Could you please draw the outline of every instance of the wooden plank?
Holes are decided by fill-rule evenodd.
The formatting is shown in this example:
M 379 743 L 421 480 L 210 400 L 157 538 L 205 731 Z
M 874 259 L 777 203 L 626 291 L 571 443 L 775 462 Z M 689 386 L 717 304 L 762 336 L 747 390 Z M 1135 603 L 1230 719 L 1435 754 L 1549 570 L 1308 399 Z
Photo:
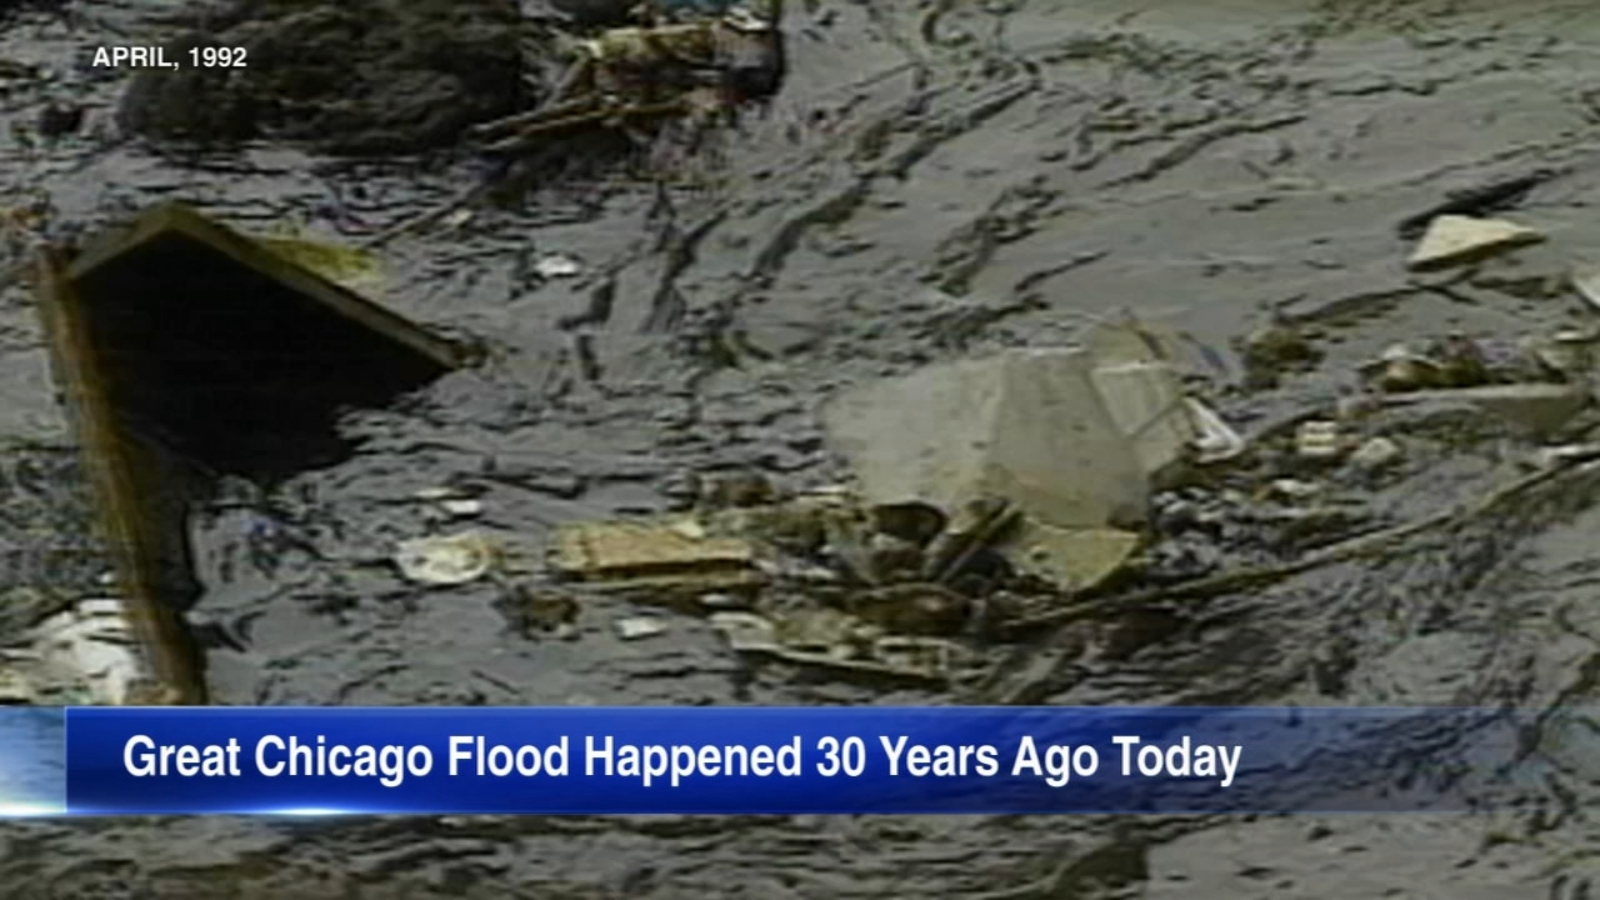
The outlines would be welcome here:
M 174 608 L 161 595 L 163 538 L 174 526 L 158 519 L 169 508 L 155 497 L 161 486 L 150 482 L 158 467 L 139 452 L 137 444 L 122 439 L 105 391 L 96 353 L 90 340 L 80 299 L 55 250 L 41 250 L 38 262 L 39 307 L 49 342 L 51 365 L 80 444 L 96 501 L 100 531 L 117 566 L 127 616 L 165 701 L 181 706 L 206 703 L 206 688 L 200 671 L 198 651 Z

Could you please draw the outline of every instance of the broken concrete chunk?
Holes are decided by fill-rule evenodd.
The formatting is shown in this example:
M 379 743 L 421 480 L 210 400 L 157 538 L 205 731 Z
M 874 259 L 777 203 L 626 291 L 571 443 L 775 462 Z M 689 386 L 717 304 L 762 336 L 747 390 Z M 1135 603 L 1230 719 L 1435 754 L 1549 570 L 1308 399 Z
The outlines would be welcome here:
M 467 583 L 482 577 L 489 572 L 497 555 L 497 549 L 491 541 L 476 532 L 467 532 L 452 536 L 415 539 L 401 542 L 394 557 L 395 564 L 408 580 L 427 585 L 457 585 Z
M 708 536 L 703 525 L 691 517 L 674 517 L 660 520 L 583 523 L 564 525 L 556 531 L 552 567 L 567 577 L 590 579 L 627 579 L 656 576 L 725 572 L 750 569 L 755 561 L 754 544 L 742 538 Z
M 1442 215 L 1433 220 L 1408 261 L 1410 269 L 1421 271 L 1468 263 L 1503 250 L 1544 240 L 1543 234 L 1531 228 L 1501 219 L 1484 219 L 1455 215 Z

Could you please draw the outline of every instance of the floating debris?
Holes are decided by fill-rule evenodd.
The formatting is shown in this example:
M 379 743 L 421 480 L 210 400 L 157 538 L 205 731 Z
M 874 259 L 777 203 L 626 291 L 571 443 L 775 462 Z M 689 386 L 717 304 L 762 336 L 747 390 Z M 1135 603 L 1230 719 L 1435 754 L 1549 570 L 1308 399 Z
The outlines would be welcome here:
M 825 613 L 800 616 L 775 622 L 763 616 L 742 612 L 725 612 L 712 615 L 710 622 L 735 652 L 764 656 L 791 664 L 828 669 L 839 673 L 888 680 L 909 679 L 943 685 L 957 665 L 969 661 L 971 656 L 954 642 L 933 638 L 871 635 L 848 617 Z
M 408 540 L 400 543 L 394 557 L 394 562 L 404 577 L 418 583 L 432 585 L 459 585 L 479 579 L 488 573 L 498 555 L 494 544 L 477 532 L 466 532 L 459 535 Z
M 472 518 L 481 515 L 484 508 L 482 502 L 475 499 L 452 499 L 440 501 L 439 506 L 448 515 L 455 518 Z
M 146 681 L 146 671 L 138 651 L 138 642 L 128 620 L 123 602 L 113 598 L 86 599 L 68 610 L 49 617 L 34 628 L 29 635 L 35 667 L 26 676 L 41 699 L 47 694 L 66 705 L 120 705 L 140 701 L 139 686 Z
M 732 649 L 738 652 L 763 652 L 780 650 L 781 646 L 776 637 L 776 630 L 771 620 L 750 612 L 720 612 L 712 615 L 709 620 L 712 627 L 719 631 Z
M 1210 407 L 1193 398 L 1186 398 L 1188 410 L 1198 435 L 1193 442 L 1197 452 L 1196 461 L 1204 465 L 1228 461 L 1239 458 L 1247 449 L 1247 442 Z
M 755 546 L 745 538 L 711 536 L 695 517 L 677 516 L 658 520 L 578 523 L 561 526 L 556 533 L 552 567 L 563 576 L 588 580 L 626 581 L 656 578 L 676 578 L 695 583 L 717 575 L 748 576 L 754 572 Z
M 1473 262 L 1500 251 L 1544 240 L 1544 234 L 1534 229 L 1501 219 L 1483 219 L 1458 215 L 1442 215 L 1433 219 L 1407 264 L 1409 268 L 1419 271 L 1428 270 Z
M 1005 500 L 1028 525 L 1004 536 L 998 522 L 990 543 L 1012 538 L 1007 555 L 1019 568 L 1055 580 L 1087 587 L 1108 573 L 1105 554 L 1130 554 L 1139 541 L 1123 530 L 1144 521 L 1151 478 L 1186 456 L 1199 441 L 1218 459 L 1235 453 L 1237 435 L 1201 431 L 1162 342 L 1134 325 L 1100 327 L 1088 335 L 1087 348 L 1019 349 L 988 357 L 930 366 L 908 376 L 872 384 L 835 398 L 823 413 L 830 441 L 850 462 L 859 479 L 864 502 L 877 505 L 923 503 L 950 512 L 987 499 Z M 931 566 L 943 566 L 941 552 L 930 551 Z M 933 581 L 947 576 L 925 571 Z M 1093 557 L 1078 553 L 1093 547 Z
M 1247 385 L 1258 390 L 1276 386 L 1284 373 L 1306 369 L 1321 359 L 1322 355 L 1312 344 L 1301 329 L 1288 323 L 1275 322 L 1254 330 L 1236 345 L 1244 367 Z
M 1556 430 L 1590 402 L 1588 391 L 1562 384 L 1512 384 L 1463 389 L 1445 393 L 1449 397 L 1470 402 L 1498 416 L 1529 437 L 1542 437 Z
M 1317 462 L 1325 462 L 1340 458 L 1349 450 L 1348 442 L 1342 433 L 1337 422 L 1326 420 L 1313 420 L 1301 424 L 1297 430 L 1295 442 L 1296 453 L 1301 459 Z
M 1393 344 L 1386 348 L 1378 359 L 1363 366 L 1361 372 L 1379 391 L 1397 393 L 1441 387 L 1445 382 L 1443 367 L 1439 362 L 1405 344 Z
M 32 682 L 4 660 L 0 658 L 0 706 L 33 705 L 38 701 L 38 694 Z
M 1303 502 L 1320 496 L 1324 490 L 1324 486 L 1319 483 L 1290 478 L 1274 479 L 1268 486 L 1268 491 L 1271 496 L 1291 502 Z
M 545 279 L 556 279 L 574 277 L 582 273 L 583 267 L 579 261 L 572 257 L 557 253 L 543 255 L 534 263 L 533 270 L 536 275 Z
M 183 703 L 203 702 L 205 692 L 195 664 L 199 654 L 176 612 L 199 596 L 188 547 L 185 489 L 226 474 L 266 482 L 339 458 L 350 449 L 333 427 L 342 409 L 381 405 L 465 363 L 466 351 L 378 307 L 341 285 L 178 203 L 149 209 L 129 224 L 86 239 L 77 253 L 45 246 L 39 256 L 39 312 L 50 344 L 52 373 L 70 407 L 74 430 L 93 477 L 98 521 L 114 554 L 129 614 L 157 680 Z
M 1581 382 L 1587 379 L 1594 368 L 1596 343 L 1600 341 L 1600 334 L 1593 329 L 1569 328 L 1563 329 L 1548 337 L 1541 338 L 1537 337 L 1525 339 L 1520 346 L 1527 357 L 1545 373 L 1559 380 L 1567 382 Z
M 1600 313 L 1600 264 L 1587 262 L 1576 265 L 1570 273 L 1570 281 L 1573 287 L 1587 303 L 1592 311 Z
M 666 633 L 668 629 L 667 625 L 660 619 L 652 617 L 630 617 L 619 619 L 614 623 L 616 632 L 619 639 L 625 641 L 634 641 L 656 636 Z
M 1386 468 L 1399 461 L 1403 455 L 1403 451 L 1399 444 L 1387 437 L 1373 437 L 1364 443 L 1351 454 L 1349 461 L 1356 468 L 1367 471 L 1376 471 Z
M 552 634 L 567 636 L 578 616 L 579 608 L 577 600 L 565 591 L 535 589 L 524 585 L 518 585 L 509 589 L 499 604 L 501 610 L 515 627 L 525 635 Z

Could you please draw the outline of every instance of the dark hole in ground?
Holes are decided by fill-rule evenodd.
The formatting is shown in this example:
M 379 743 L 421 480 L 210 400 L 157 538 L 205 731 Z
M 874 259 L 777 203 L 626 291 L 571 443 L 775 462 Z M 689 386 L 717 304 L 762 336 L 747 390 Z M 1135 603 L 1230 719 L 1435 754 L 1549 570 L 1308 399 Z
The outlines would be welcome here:
M 336 421 L 343 409 L 384 405 L 437 377 L 444 370 L 426 357 L 397 350 L 393 340 L 365 325 L 327 310 L 315 300 L 182 235 L 161 236 L 89 272 L 77 281 L 92 338 L 105 373 L 107 394 L 129 429 L 211 472 L 238 475 L 268 486 L 301 471 L 336 464 L 355 449 L 337 434 Z

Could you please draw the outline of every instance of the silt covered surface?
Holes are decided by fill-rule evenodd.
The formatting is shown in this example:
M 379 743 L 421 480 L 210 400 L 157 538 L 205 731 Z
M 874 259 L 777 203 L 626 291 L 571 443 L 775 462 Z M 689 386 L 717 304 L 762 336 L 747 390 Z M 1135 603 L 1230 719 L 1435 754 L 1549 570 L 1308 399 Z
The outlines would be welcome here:
M 1590 84 L 1600 46 L 1600 13 L 1583 3 L 1168 3 L 850 4 L 790 3 L 790 82 L 770 113 L 693 163 L 691 185 L 666 192 L 616 179 L 550 186 L 520 214 L 484 213 L 455 233 L 395 241 L 383 301 L 413 319 L 490 342 L 488 366 L 448 376 L 400 405 L 347 418 L 358 455 L 261 495 L 243 486 L 197 518 L 201 617 L 222 634 L 208 660 L 216 702 L 279 704 L 936 704 L 971 698 L 841 684 L 817 673 L 741 664 L 699 618 L 674 615 L 667 635 L 625 643 L 612 631 L 627 602 L 585 597 L 575 641 L 535 640 L 509 629 L 492 586 L 423 591 L 400 580 L 387 560 L 394 544 L 434 527 L 412 493 L 445 484 L 480 490 L 486 527 L 528 547 L 526 578 L 537 578 L 537 546 L 558 522 L 673 507 L 690 470 L 753 465 L 801 485 L 836 480 L 815 413 L 838 388 L 989 348 L 1056 345 L 1123 307 L 1186 330 L 1230 365 L 1229 340 L 1263 323 L 1267 306 L 1325 328 L 1326 359 L 1312 371 L 1217 405 L 1244 432 L 1337 397 L 1359 362 L 1396 338 L 1455 329 L 1514 338 L 1578 316 L 1576 300 L 1543 285 L 1600 240 Z M 0 879 L 11 896 L 1086 897 L 1090 896 L 1585 897 L 1595 849 L 1593 763 L 1578 737 L 1548 744 L 1560 775 L 1492 816 L 1290 819 L 645 818 L 330 820 L 208 819 L 13 823 L 0 832 Z M 1354 562 L 1212 601 L 1190 616 L 1131 616 L 1083 626 L 1013 659 L 1003 683 L 1040 703 L 1416 704 L 1509 702 L 1532 708 L 1584 705 L 1593 691 L 1597 623 L 1589 576 L 1594 484 L 1568 481 L 1383 560 Z M 127 75 L 87 69 L 92 47 L 148 31 L 165 4 L 83 4 L 10 13 L 0 58 L 46 67 L 55 78 L 7 85 L 5 115 L 26 126 L 50 100 L 90 104 L 83 133 L 52 143 L 5 143 L 8 204 L 47 192 L 60 229 L 95 226 L 174 194 L 244 228 L 293 217 L 357 239 L 461 190 L 472 171 L 330 160 L 264 144 L 230 157 L 168 158 L 113 136 L 110 107 Z M 1444 288 L 1407 274 L 1396 224 L 1455 190 L 1543 167 L 1566 171 L 1531 191 L 1517 215 L 1551 240 Z M 8 473 L 71 469 L 27 290 L 9 288 L 0 311 L 0 432 L 15 444 Z M 1404 463 L 1368 499 L 1379 520 L 1421 516 L 1504 481 L 1513 447 L 1500 439 L 1465 440 L 1449 419 L 1414 434 Z M 557 251 L 584 264 L 578 278 L 540 279 L 534 261 Z M 56 528 L 67 513 L 44 510 L 32 518 Z M 13 479 L 35 499 L 50 484 Z

